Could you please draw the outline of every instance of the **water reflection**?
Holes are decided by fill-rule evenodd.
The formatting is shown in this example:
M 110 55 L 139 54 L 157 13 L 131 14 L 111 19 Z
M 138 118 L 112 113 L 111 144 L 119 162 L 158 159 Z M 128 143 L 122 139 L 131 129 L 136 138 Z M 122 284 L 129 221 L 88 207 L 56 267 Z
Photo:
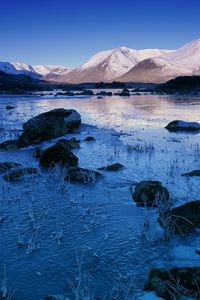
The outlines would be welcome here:
M 22 122 L 37 114 L 51 109 L 64 107 L 65 108 L 74 108 L 80 112 L 84 123 L 106 127 L 120 127 L 147 126 L 162 127 L 171 120 L 180 119 L 191 121 L 199 121 L 200 109 L 200 97 L 191 97 L 181 96 L 177 97 L 173 96 L 142 95 L 140 95 L 142 96 L 121 97 L 117 96 L 109 97 L 105 97 L 101 99 L 97 99 L 97 97 L 83 98 L 45 98 L 33 97 L 29 98 L 25 97 L 0 97 L 0 107 L 2 108 L 9 103 L 17 106 L 17 109 L 10 116 L 1 110 L 2 114 L 8 119 L 12 119 L 18 117 Z

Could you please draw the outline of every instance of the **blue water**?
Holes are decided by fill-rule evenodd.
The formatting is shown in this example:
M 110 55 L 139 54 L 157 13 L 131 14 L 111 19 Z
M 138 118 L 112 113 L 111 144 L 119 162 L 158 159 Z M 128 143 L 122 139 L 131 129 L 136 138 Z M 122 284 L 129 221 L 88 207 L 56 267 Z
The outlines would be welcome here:
M 100 100 L 95 97 L 87 98 L 54 98 L 0 96 L 0 141 L 17 137 L 21 131 L 23 122 L 40 113 L 55 108 L 73 108 L 81 113 L 83 125 L 78 133 L 65 137 L 75 137 L 81 139 L 81 149 L 73 151 L 79 158 L 80 166 L 93 169 L 115 162 L 121 163 L 126 167 L 118 172 L 102 172 L 104 179 L 97 184 L 88 186 L 64 183 L 61 175 L 58 170 L 51 174 L 40 171 L 39 175 L 25 179 L 18 183 L 7 183 L 0 179 L 0 216 L 4 217 L 0 227 L 0 282 L 4 277 L 4 264 L 7 269 L 7 287 L 15 289 L 14 300 L 39 300 L 49 293 L 62 295 L 75 300 L 69 281 L 76 285 L 80 279 L 77 263 L 81 261 L 82 277 L 88 279 L 81 284 L 94 293 L 94 299 L 108 299 L 111 292 L 120 299 L 126 299 L 128 287 L 133 287 L 133 293 L 140 293 L 150 267 L 161 266 L 170 267 L 176 265 L 200 265 L 199 258 L 193 251 L 198 247 L 199 234 L 183 238 L 175 238 L 168 242 L 162 240 L 163 233 L 156 220 L 157 210 L 138 208 L 131 198 L 130 187 L 140 181 L 145 179 L 160 180 L 169 190 L 175 205 L 181 204 L 187 201 L 197 199 L 200 191 L 198 178 L 187 179 L 180 174 L 186 171 L 200 168 L 200 154 L 198 150 L 199 134 L 178 134 L 170 133 L 163 128 L 168 122 L 175 119 L 182 119 L 192 121 L 200 121 L 200 98 L 156 96 L 106 97 Z M 16 151 L 0 151 L 1 161 L 9 160 L 19 162 L 26 166 L 38 166 L 38 161 L 32 157 L 33 147 Z M 34 234 L 34 225 L 38 232 L 34 235 L 37 248 L 32 254 L 27 254 L 28 243 Z M 89 143 L 83 141 L 88 134 L 94 136 L 97 141 Z M 62 232 L 63 236 L 59 243 L 55 238 L 56 231 Z M 13 111 L 8 111 L 4 108 L 7 104 L 17 106 Z M 23 237 L 24 246 L 20 248 L 17 244 L 19 237 Z M 140 145 L 145 150 L 141 152 L 134 151 L 133 147 Z M 145 220 L 149 220 L 150 228 L 145 231 L 144 224 Z M 186 246 L 191 248 L 187 255 L 183 255 Z M 42 145 L 44 148 L 56 141 L 51 141 Z

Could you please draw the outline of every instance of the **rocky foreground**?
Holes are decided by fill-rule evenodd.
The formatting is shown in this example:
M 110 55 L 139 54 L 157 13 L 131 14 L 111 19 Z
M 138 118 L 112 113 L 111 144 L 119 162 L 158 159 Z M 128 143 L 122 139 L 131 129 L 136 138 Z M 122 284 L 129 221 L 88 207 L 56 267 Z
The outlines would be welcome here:
M 37 116 L 24 123 L 22 133 L 18 139 L 14 140 L 6 141 L 0 144 L 0 149 L 9 150 L 14 150 L 35 145 L 33 156 L 40 161 L 38 168 L 25 167 L 16 162 L 0 162 L 0 172 L 3 173 L 3 179 L 9 182 L 16 182 L 28 176 L 33 176 L 39 172 L 39 168 L 47 171 L 56 166 L 63 168 L 64 174 L 64 180 L 70 183 L 81 184 L 93 184 L 103 179 L 103 173 L 99 172 L 120 172 L 125 166 L 117 162 L 107 166 L 103 166 L 95 170 L 82 169 L 79 165 L 79 159 L 72 151 L 79 148 L 81 141 L 74 138 L 69 139 L 61 138 L 53 145 L 45 149 L 40 148 L 40 143 L 64 136 L 69 133 L 75 132 L 81 127 L 81 116 L 76 110 L 56 109 Z M 131 188 L 132 199 L 138 206 L 151 209 L 156 209 L 158 214 L 158 222 L 163 229 L 164 235 L 164 239 L 168 240 L 176 236 L 181 236 L 191 234 L 200 230 L 200 200 L 191 201 L 183 205 L 174 208 L 169 190 L 158 181 L 143 181 L 138 183 L 135 187 Z M 192 267 L 178 267 L 170 270 L 160 269 L 155 269 L 151 270 L 144 287 L 144 291 L 153 291 L 160 297 L 166 299 L 182 299 L 179 297 L 188 296 L 198 300 L 200 296 L 200 267 L 190 266 Z M 190 131 L 194 129 L 199 129 L 199 123 L 193 123 L 188 126 L 182 121 L 173 121 L 165 127 L 169 130 L 172 129 L 175 131 L 182 130 L 182 126 Z M 199 176 L 199 170 L 195 170 L 181 175 L 186 176 Z M 94 137 L 88 136 L 84 141 L 88 143 L 95 142 Z M 55 296 L 47 296 L 45 300 L 61 299 Z

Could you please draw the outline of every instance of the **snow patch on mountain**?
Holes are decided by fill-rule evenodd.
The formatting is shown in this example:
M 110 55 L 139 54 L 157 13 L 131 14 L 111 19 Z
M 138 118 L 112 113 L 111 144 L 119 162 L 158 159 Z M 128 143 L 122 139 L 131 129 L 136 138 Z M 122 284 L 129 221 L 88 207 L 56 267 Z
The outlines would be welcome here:
M 198 39 L 186 44 L 182 47 L 178 49 L 172 53 L 167 54 L 166 57 L 170 59 L 172 61 L 177 63 L 181 65 L 185 65 L 187 67 L 195 69 L 193 70 L 200 68 L 200 39 Z
M 191 75 L 193 70 L 182 65 L 175 63 L 164 57 L 152 57 L 154 58 L 149 58 L 142 61 L 132 68 L 130 71 L 123 75 L 117 78 L 117 80 L 124 82 L 151 82 L 151 83 L 155 82 L 159 83 L 164 82 L 175 77 L 185 75 Z
M 152 49 L 138 50 L 132 49 L 124 47 L 117 48 L 100 52 L 91 57 L 88 61 L 72 71 L 65 76 L 61 76 L 60 79 L 61 81 L 77 83 L 84 82 L 110 81 L 112 81 L 117 77 L 122 75 L 126 73 L 133 67 L 143 60 L 150 57 L 155 56 L 160 56 L 168 54 L 174 51 L 172 50 L 166 50 Z
M 70 69 L 62 66 L 46 65 L 48 66 L 42 65 L 38 65 L 32 66 L 24 63 L 14 62 L 0 62 L 0 70 L 6 73 L 11 74 L 15 74 L 13 75 L 19 74 L 28 75 L 32 77 L 41 78 L 48 75 L 48 74 L 55 75 L 61 75 L 66 74 L 72 70 Z

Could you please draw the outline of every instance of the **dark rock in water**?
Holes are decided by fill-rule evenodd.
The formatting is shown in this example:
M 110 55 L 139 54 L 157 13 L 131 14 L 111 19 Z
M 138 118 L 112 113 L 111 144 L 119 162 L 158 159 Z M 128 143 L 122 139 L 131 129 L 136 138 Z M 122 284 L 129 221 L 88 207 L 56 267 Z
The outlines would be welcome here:
M 91 136 L 89 136 L 85 138 L 84 141 L 90 142 L 91 141 L 95 141 L 95 138 Z
M 64 298 L 60 298 L 59 296 L 51 295 L 47 295 L 49 296 L 45 296 L 43 300 L 64 300 Z
M 102 96 L 98 96 L 97 99 L 103 99 L 103 97 Z
M 77 111 L 73 110 L 60 109 L 56 109 L 51 111 L 41 114 L 31 119 L 23 124 L 23 132 L 19 140 L 23 145 L 27 146 L 31 144 L 44 141 L 64 135 L 72 132 L 76 129 L 80 127 L 81 121 L 81 116 Z
M 94 183 L 101 179 L 103 176 L 99 172 L 91 170 L 80 168 L 72 168 L 70 169 L 69 169 L 66 175 L 65 180 L 68 180 L 69 182 L 86 183 Z
M 44 152 L 44 150 L 40 149 L 42 148 L 37 147 L 34 149 L 33 156 L 34 158 L 39 159 L 40 159 L 42 155 Z
M 200 123 L 196 122 L 188 122 L 180 120 L 177 120 L 170 122 L 165 128 L 170 131 L 174 132 L 179 131 L 196 131 L 200 130 Z
M 199 290 L 200 282 L 200 267 L 177 267 L 169 270 L 161 269 L 163 268 L 157 269 L 151 269 L 147 282 L 145 283 L 144 290 L 147 291 L 154 291 L 158 296 L 163 298 L 167 300 L 181 299 L 185 296 L 191 297 L 195 299 L 200 299 L 200 288 Z
M 37 174 L 38 172 L 37 168 L 33 168 L 29 167 L 31 168 L 19 168 L 15 170 L 14 170 L 7 174 L 2 177 L 4 180 L 9 181 L 16 181 L 20 180 L 20 178 L 24 176 L 29 175 Z
M 80 95 L 86 95 L 90 96 L 94 95 L 94 92 L 91 90 L 85 90 L 82 92 L 77 94 Z
M 70 139 L 59 139 L 57 143 L 58 144 L 59 144 L 66 148 L 71 150 L 72 149 L 79 149 L 80 147 L 80 140 L 75 139 L 77 138 L 72 138 Z
M 0 144 L 0 149 L 11 150 L 16 150 L 20 148 L 21 148 L 21 146 L 18 140 L 8 140 Z
M 188 234 L 194 232 L 195 230 L 200 228 L 200 200 L 195 200 L 197 201 L 192 201 L 180 206 L 174 208 L 168 211 L 168 213 L 166 217 L 167 219 L 168 225 L 170 229 L 174 234 L 181 235 Z M 165 219 L 163 224 L 163 219 L 159 217 L 158 221 L 163 228 L 166 224 L 166 223 Z
M 193 171 L 186 173 L 180 175 L 188 177 L 193 176 L 200 176 L 200 170 L 193 170 Z
M 112 92 L 101 91 L 96 94 L 96 95 L 103 96 L 112 96 Z
M 106 166 L 98 168 L 98 170 L 115 171 L 117 171 L 125 167 L 121 164 L 119 163 L 115 163 L 107 166 Z
M 132 195 L 132 199 L 137 203 L 137 205 L 145 207 L 157 207 L 162 203 L 170 206 L 171 201 L 170 200 L 170 196 L 168 191 L 166 187 L 163 186 L 161 182 L 157 181 L 142 181 L 136 186 L 134 191 Z
M 200 255 L 200 250 L 195 250 L 195 253 L 198 255 Z
M 119 96 L 130 96 L 130 91 L 126 88 L 124 88 L 121 93 L 118 93 Z
M 42 155 L 40 159 L 40 166 L 45 167 L 53 167 L 58 164 L 64 167 L 76 167 L 78 164 L 78 158 L 68 149 L 60 144 L 56 144 L 46 149 Z
M 74 93 L 69 91 L 65 91 L 67 92 L 58 92 L 54 95 L 57 96 L 74 96 Z
M 16 168 L 21 166 L 21 164 L 15 162 L 11 162 L 5 161 L 7 162 L 1 162 L 0 165 L 0 170 L 1 172 L 5 172 L 11 169 Z
M 16 107 L 9 105 L 7 105 L 6 108 L 6 110 L 12 110 L 16 108 Z

